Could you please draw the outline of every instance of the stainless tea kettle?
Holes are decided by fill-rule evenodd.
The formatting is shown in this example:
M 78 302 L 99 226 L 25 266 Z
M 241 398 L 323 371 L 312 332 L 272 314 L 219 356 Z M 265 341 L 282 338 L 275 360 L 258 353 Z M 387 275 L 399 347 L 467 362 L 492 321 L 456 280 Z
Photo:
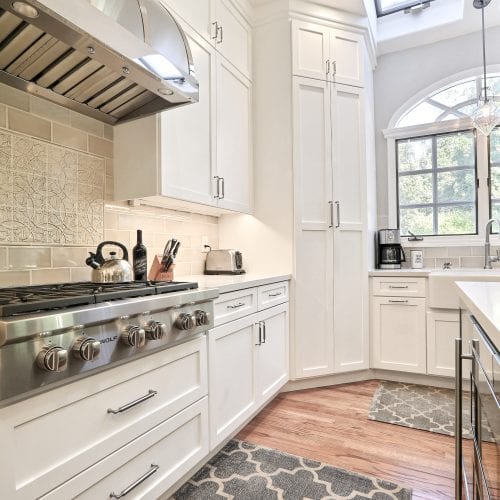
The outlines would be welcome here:
M 90 256 L 85 260 L 86 264 L 93 268 L 91 278 L 92 283 L 116 283 L 129 282 L 133 281 L 133 271 L 132 267 L 128 261 L 128 252 L 126 247 L 120 243 L 112 241 L 104 241 L 97 246 L 96 253 L 89 252 Z M 111 258 L 105 260 L 102 254 L 102 248 L 106 245 L 112 245 L 117 246 L 123 251 L 122 259 L 116 258 L 116 252 L 110 252 Z

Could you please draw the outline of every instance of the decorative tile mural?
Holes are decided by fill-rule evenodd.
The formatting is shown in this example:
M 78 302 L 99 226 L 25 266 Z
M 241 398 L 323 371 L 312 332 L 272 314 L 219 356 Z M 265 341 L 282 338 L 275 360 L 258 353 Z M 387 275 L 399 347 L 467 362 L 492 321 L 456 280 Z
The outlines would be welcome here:
M 40 141 L 36 139 L 0 131 L 0 237 L 4 242 L 19 243 L 95 245 L 104 239 L 103 213 L 105 184 L 105 159 Z

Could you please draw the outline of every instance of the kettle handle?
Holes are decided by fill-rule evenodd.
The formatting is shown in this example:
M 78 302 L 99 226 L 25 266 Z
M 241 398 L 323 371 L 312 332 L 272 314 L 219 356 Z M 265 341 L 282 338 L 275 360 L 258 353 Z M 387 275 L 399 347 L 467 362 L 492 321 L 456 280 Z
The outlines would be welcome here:
M 118 247 L 122 250 L 123 254 L 122 259 L 128 261 L 128 251 L 126 247 L 122 244 L 118 242 L 112 241 L 104 241 L 99 244 L 96 250 L 96 254 L 94 258 L 95 260 L 101 264 L 102 264 L 106 261 L 105 260 L 102 255 L 102 248 L 106 245 L 113 245 Z

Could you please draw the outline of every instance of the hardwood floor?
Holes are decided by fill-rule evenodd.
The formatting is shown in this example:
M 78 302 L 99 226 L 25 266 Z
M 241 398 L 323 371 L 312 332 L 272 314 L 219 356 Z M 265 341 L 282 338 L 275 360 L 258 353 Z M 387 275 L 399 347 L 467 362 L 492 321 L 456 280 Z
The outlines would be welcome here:
M 387 480 L 413 488 L 413 500 L 453 499 L 454 455 L 454 438 L 419 430 L 368 420 L 367 415 L 378 381 L 363 382 L 280 394 L 237 435 L 239 439 L 328 463 L 338 467 Z

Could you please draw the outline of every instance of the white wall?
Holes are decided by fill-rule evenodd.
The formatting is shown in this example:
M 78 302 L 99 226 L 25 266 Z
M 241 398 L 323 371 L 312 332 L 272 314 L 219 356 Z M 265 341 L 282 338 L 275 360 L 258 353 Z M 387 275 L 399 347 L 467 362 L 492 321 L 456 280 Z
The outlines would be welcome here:
M 377 199 L 379 227 L 387 227 L 388 222 L 387 183 L 387 145 L 381 130 L 387 128 L 392 116 L 403 104 L 423 89 L 452 75 L 475 68 L 480 68 L 482 64 L 481 31 L 463 36 L 381 56 L 374 74 L 376 154 L 377 162 Z M 487 53 L 487 63 L 491 65 L 500 63 L 500 26 L 486 31 Z

